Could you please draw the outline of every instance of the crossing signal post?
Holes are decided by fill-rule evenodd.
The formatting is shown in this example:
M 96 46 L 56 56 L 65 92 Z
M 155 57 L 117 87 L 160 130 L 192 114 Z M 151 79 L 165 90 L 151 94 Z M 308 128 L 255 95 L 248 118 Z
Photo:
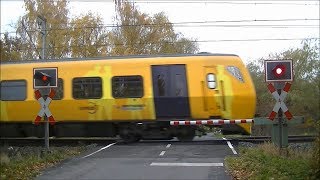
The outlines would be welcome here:
M 49 121 L 52 126 L 55 122 L 54 118 L 49 109 L 49 105 L 51 101 L 55 94 L 55 92 L 53 88 L 56 88 L 58 83 L 57 84 L 58 76 L 58 72 L 57 68 L 37 68 L 33 69 L 33 86 L 35 90 L 35 96 L 38 101 L 40 104 L 41 108 L 35 119 L 34 124 L 37 125 L 41 122 L 42 117 L 44 117 L 45 125 L 45 146 L 48 151 L 49 149 Z
M 279 147 L 281 153 L 281 148 L 288 146 L 288 127 L 287 120 L 291 120 L 293 117 L 284 102 L 284 100 L 291 86 L 290 82 L 294 81 L 293 80 L 293 73 L 292 60 L 265 60 L 265 80 L 268 84 L 268 88 L 271 93 L 275 99 L 276 103 L 271 113 L 270 114 L 268 119 L 273 121 L 278 114 L 278 123 L 273 123 L 272 130 L 272 141 L 276 143 Z M 287 118 L 285 120 L 283 117 L 283 112 Z

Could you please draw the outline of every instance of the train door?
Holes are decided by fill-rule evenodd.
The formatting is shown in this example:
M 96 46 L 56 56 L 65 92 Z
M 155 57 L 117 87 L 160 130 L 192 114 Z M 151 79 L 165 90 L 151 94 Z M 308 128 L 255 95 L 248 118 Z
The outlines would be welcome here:
M 190 117 L 190 113 L 188 93 L 186 73 L 185 65 L 153 65 L 152 68 L 153 90 L 155 107 L 155 109 L 157 118 L 177 118 Z
M 203 82 L 204 96 L 204 106 L 205 111 L 207 111 L 210 117 L 213 117 L 220 116 L 220 106 L 221 102 L 220 104 L 222 90 L 223 91 L 221 86 L 219 83 L 217 76 L 217 72 L 216 67 L 212 67 L 205 67 L 204 71 L 205 73 L 205 78 L 206 82 L 204 84 Z

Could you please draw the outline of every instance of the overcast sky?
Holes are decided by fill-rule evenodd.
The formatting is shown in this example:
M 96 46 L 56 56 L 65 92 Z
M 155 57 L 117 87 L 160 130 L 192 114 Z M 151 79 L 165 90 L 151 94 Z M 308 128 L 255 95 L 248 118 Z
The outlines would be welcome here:
M 172 23 L 180 23 L 175 25 L 175 31 L 180 32 L 186 37 L 195 39 L 199 41 L 200 52 L 225 53 L 237 54 L 246 62 L 265 57 L 270 53 L 280 52 L 290 48 L 301 47 L 301 39 L 308 38 L 319 38 L 319 26 L 320 6 L 318 0 L 300 1 L 245 1 L 225 0 L 221 1 L 213 0 L 204 1 L 198 0 L 175 0 L 171 1 L 159 0 L 134 0 L 135 5 L 140 11 L 151 15 L 163 11 Z M 89 12 L 101 15 L 105 24 L 112 24 L 115 13 L 114 3 L 110 0 L 71 0 L 69 5 L 71 15 L 74 16 Z M 9 24 L 15 23 L 19 17 L 25 13 L 22 0 L 1 0 L 1 33 L 7 31 L 11 31 Z

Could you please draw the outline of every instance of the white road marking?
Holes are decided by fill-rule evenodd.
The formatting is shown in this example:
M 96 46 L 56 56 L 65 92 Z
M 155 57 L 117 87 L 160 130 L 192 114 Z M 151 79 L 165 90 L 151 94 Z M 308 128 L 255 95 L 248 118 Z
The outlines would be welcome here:
M 163 156 L 164 155 L 166 151 L 162 151 L 159 155 L 159 156 Z
M 165 147 L 167 148 L 170 148 L 171 144 L 169 144 Z
M 237 154 L 236 150 L 235 150 L 230 141 L 229 141 L 225 138 L 223 137 L 224 140 L 226 140 L 228 145 L 231 150 L 232 150 L 233 154 Z
M 164 162 L 160 163 L 162 162 L 156 163 L 154 162 L 149 165 L 151 166 L 182 166 L 197 167 L 206 167 L 213 166 L 217 167 L 219 166 L 223 166 L 223 163 L 166 163 Z
M 93 155 L 94 154 L 95 154 L 101 151 L 110 147 L 115 144 L 116 144 L 116 142 L 111 144 L 110 144 L 92 153 L 81 158 L 86 158 Z

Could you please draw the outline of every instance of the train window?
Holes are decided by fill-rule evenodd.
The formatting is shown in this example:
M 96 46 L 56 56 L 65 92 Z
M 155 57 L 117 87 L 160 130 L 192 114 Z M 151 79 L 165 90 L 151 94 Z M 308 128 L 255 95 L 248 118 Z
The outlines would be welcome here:
M 80 78 L 74 78 L 73 81 L 73 97 L 76 99 L 100 99 L 102 96 L 102 79 L 99 77 L 82 77 Z
M 112 94 L 114 98 L 139 98 L 143 96 L 143 81 L 141 76 L 116 76 L 112 78 Z
M 244 80 L 239 68 L 234 66 L 229 66 L 225 68 L 227 69 L 227 71 L 237 79 L 242 82 L 244 82 Z
M 176 74 L 175 77 L 175 96 L 179 97 L 183 96 L 187 96 L 186 95 L 184 92 L 184 88 L 185 82 L 183 76 L 180 74 Z
M 1 100 L 4 101 L 22 101 L 26 99 L 26 81 L 24 80 L 13 80 L 11 81 L 1 81 L 0 85 L 1 89 L 0 92 Z
M 51 99 L 56 100 L 61 100 L 63 97 L 63 80 L 60 78 L 58 78 L 58 83 L 57 88 L 54 88 L 55 92 L 55 96 Z M 46 89 L 41 89 L 41 91 L 39 92 L 43 93 L 44 96 L 46 94 L 47 96 L 50 92 L 50 88 L 44 88 Z M 34 98 L 36 98 L 35 96 Z
M 166 94 L 166 82 L 164 76 L 165 78 L 164 74 L 159 74 L 157 77 L 157 85 L 159 94 L 157 95 L 161 96 L 165 96 Z
M 58 78 L 58 83 L 57 88 L 54 88 L 54 89 L 56 92 L 54 98 L 53 96 L 53 100 L 60 100 L 62 99 L 64 94 L 63 93 L 63 80 L 60 78 Z
M 208 88 L 212 89 L 216 89 L 216 78 L 214 74 L 211 73 L 207 75 L 207 80 Z

